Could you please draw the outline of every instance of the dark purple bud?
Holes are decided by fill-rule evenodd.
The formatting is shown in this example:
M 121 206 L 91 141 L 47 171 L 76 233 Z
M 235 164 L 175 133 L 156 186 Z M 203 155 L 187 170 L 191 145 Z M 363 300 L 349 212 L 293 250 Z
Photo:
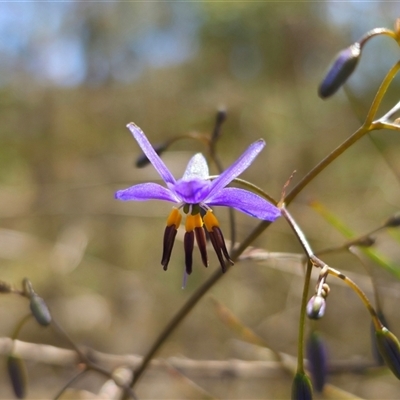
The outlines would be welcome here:
M 400 213 L 398 214 L 396 214 L 389 218 L 384 224 L 385 227 L 399 227 L 400 225 Z
M 192 271 L 193 257 L 194 239 L 195 235 L 194 236 L 194 231 L 190 231 L 185 233 L 184 240 L 185 261 L 186 272 L 189 276 L 190 275 Z
M 208 231 L 209 237 L 219 261 L 222 269 L 222 272 L 226 272 L 225 261 L 223 257 L 221 249 L 217 240 L 216 235 L 214 231 Z
M 326 381 L 327 373 L 327 354 L 325 345 L 322 338 L 316 331 L 312 331 L 307 341 L 307 356 L 309 364 L 309 369 L 313 383 L 314 388 L 319 392 L 322 392 Z
M 221 249 L 224 256 L 227 261 L 232 265 L 234 264 L 234 263 L 230 257 L 230 256 L 226 247 L 225 240 L 221 230 L 218 226 L 216 226 L 212 229 L 215 233 L 217 241 L 219 244 L 220 249 Z
M 320 85 L 318 91 L 319 96 L 324 99 L 333 95 L 347 80 L 354 71 L 357 65 L 361 55 L 361 51 L 360 44 L 356 42 L 347 48 L 338 53 L 338 54 L 328 70 L 328 71 Z
M 42 298 L 35 293 L 30 297 L 30 307 L 32 314 L 38 323 L 43 326 L 48 326 L 51 322 L 52 318 L 49 310 L 46 303 L 45 302 Z
M 313 393 L 311 381 L 307 375 L 303 373 L 296 373 L 292 385 L 292 391 L 291 400 L 313 400 Z
M 175 239 L 177 232 L 175 225 L 170 225 L 165 228 L 164 236 L 163 241 L 163 250 L 161 264 L 162 265 L 164 270 L 166 271 L 167 270 L 175 240 Z
M 212 135 L 212 140 L 214 141 L 218 139 L 221 135 L 221 127 L 223 123 L 226 119 L 227 115 L 226 110 L 222 109 L 221 109 L 217 111 L 216 119 L 214 129 Z
M 225 241 L 222 232 L 218 226 L 213 226 L 212 231 L 208 231 L 210 239 L 219 260 L 222 270 L 222 272 L 226 273 L 226 265 L 224 264 L 228 261 L 232 266 L 234 263 L 230 257 L 226 247 Z M 224 259 L 225 256 L 226 261 Z
M 379 351 L 386 364 L 396 377 L 400 380 L 400 344 L 396 336 L 391 333 L 386 327 L 382 327 L 384 328 L 375 331 L 376 336 L 377 344 Z
M 325 312 L 326 306 L 326 301 L 323 297 L 318 295 L 314 295 L 309 301 L 306 308 L 307 314 L 307 316 L 311 319 L 319 319 L 323 317 Z
M 137 168 L 142 168 L 149 164 L 150 164 L 150 162 L 146 155 L 143 152 L 136 160 L 135 164 Z M 164 142 L 164 143 L 153 146 L 154 149 L 159 156 L 167 149 L 170 143 L 168 142 Z
M 208 259 L 206 245 L 207 247 L 207 242 L 205 232 L 203 228 L 201 227 L 195 227 L 194 231 L 195 233 L 196 241 L 198 245 L 200 251 L 203 264 L 206 267 L 208 267 Z
M 24 362 L 19 358 L 15 356 L 11 355 L 7 357 L 7 369 L 8 373 L 12 386 L 15 396 L 19 399 L 24 399 L 26 396 L 26 383 L 27 381 L 26 376 L 27 376 Z

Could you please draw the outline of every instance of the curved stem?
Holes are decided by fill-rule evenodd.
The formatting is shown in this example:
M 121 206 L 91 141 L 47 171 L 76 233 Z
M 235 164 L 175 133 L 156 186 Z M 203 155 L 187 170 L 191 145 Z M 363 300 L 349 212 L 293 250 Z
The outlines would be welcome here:
M 308 260 L 303 289 L 302 299 L 301 303 L 299 323 L 298 338 L 298 349 L 297 370 L 298 373 L 304 373 L 304 332 L 307 302 L 311 276 L 313 265 L 310 260 Z
M 258 194 L 276 206 L 278 205 L 278 202 L 268 194 L 260 188 L 257 186 L 247 181 L 240 178 L 235 178 L 232 182 L 238 183 L 246 187 L 252 191 Z
M 314 255 L 313 251 L 306 238 L 304 234 L 294 219 L 283 204 L 281 208 L 281 212 L 282 214 L 285 218 L 294 232 L 307 256 L 310 260 Z
M 383 311 L 382 310 L 381 301 L 380 299 L 377 282 L 372 270 L 364 260 L 361 253 L 357 247 L 353 246 L 352 246 L 348 248 L 348 250 L 353 256 L 355 256 L 362 265 L 366 271 L 370 278 L 372 287 L 373 294 L 375 302 L 375 307 L 378 313 Z
M 375 96 L 372 103 L 363 126 L 365 127 L 369 127 L 374 119 L 381 102 L 386 92 L 392 81 L 397 74 L 400 68 L 400 61 L 399 61 L 391 67 L 381 84 L 376 95 Z
M 359 296 L 363 303 L 366 307 L 370 314 L 373 322 L 375 326 L 376 330 L 381 330 L 383 326 L 379 319 L 376 312 L 374 308 L 365 294 L 358 286 L 358 285 L 349 278 L 340 272 L 328 266 L 327 267 L 328 273 L 342 280 Z
M 360 46 L 364 46 L 368 40 L 375 36 L 381 35 L 385 35 L 390 37 L 395 40 L 398 44 L 400 44 L 399 39 L 395 33 L 395 32 L 386 28 L 376 28 L 369 31 L 359 40 Z
M 32 316 L 32 314 L 29 314 L 27 315 L 21 319 L 14 330 L 13 335 L 12 333 L 11 339 L 13 340 L 17 339 L 18 336 L 21 330 L 26 323 Z
M 308 295 L 313 265 L 312 259 L 314 258 L 313 251 L 304 234 L 292 216 L 286 209 L 284 203 L 281 208 L 282 214 L 285 218 L 298 239 L 303 249 L 307 256 L 307 267 L 304 282 L 300 313 L 298 333 L 298 346 L 297 373 L 301 373 L 304 374 L 304 333 Z

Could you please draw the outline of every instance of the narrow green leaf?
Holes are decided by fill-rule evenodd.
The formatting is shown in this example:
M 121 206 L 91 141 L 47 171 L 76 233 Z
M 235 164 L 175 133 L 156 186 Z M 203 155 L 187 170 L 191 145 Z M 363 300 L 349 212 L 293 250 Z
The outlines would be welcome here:
M 328 210 L 320 203 L 316 201 L 309 203 L 313 209 L 320 214 L 323 218 L 340 232 L 344 236 L 348 239 L 354 239 L 356 236 L 352 230 L 346 225 L 341 220 Z M 360 250 L 374 262 L 394 275 L 395 277 L 400 279 L 400 268 L 392 263 L 388 260 L 379 252 L 375 249 L 371 248 L 364 248 L 360 247 Z
M 264 347 L 268 347 L 265 341 L 253 331 L 242 323 L 227 307 L 220 302 L 214 298 L 211 298 L 214 304 L 215 310 L 218 316 L 223 323 L 233 331 L 243 340 L 249 343 L 260 346 Z

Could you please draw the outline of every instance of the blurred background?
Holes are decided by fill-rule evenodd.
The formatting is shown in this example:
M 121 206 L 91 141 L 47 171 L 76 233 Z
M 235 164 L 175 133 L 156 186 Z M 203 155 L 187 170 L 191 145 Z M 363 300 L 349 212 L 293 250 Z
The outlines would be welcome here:
M 217 150 L 224 166 L 231 164 L 253 140 L 263 137 L 268 146 L 242 177 L 258 185 L 278 200 L 285 180 L 296 170 L 295 182 L 360 126 L 379 84 L 400 53 L 395 42 L 387 37 L 374 38 L 366 47 L 359 66 L 347 87 L 351 102 L 342 90 L 327 102 L 317 98 L 317 87 L 334 55 L 374 27 L 392 28 L 399 11 L 397 2 L 164 2 L 1 2 L 0 15 L 0 279 L 17 286 L 26 276 L 76 343 L 112 354 L 144 354 L 178 308 L 219 266 L 214 255 L 209 269 L 203 268 L 196 252 L 194 270 L 184 291 L 181 286 L 184 253 L 182 243 L 176 242 L 168 272 L 160 266 L 163 232 L 171 204 L 120 202 L 114 200 L 114 192 L 142 181 L 160 180 L 152 166 L 137 170 L 134 160 L 141 152 L 125 125 L 132 120 L 141 127 L 153 144 L 174 136 L 195 132 L 206 134 L 212 131 L 217 109 L 226 108 L 228 117 Z M 309 185 L 289 208 L 316 250 L 344 243 L 344 238 L 308 205 L 317 199 L 359 234 L 372 230 L 399 209 L 400 139 L 395 131 L 379 131 L 357 143 Z M 272 348 L 295 356 L 300 298 L 303 284 L 301 264 L 290 257 L 273 261 L 238 263 L 210 292 L 267 341 Z M 236 337 L 219 319 L 207 295 L 163 347 L 159 357 L 180 356 L 200 360 L 254 359 L 237 346 Z M 333 281 L 327 315 L 318 325 L 329 347 L 330 360 L 371 360 L 369 315 L 354 293 Z M 197 378 L 196 383 L 216 398 L 265 399 L 288 398 L 291 379 L 283 374 L 273 379 Z M 390 373 L 364 375 L 345 373 L 330 376 L 328 381 L 362 398 L 395 398 L 400 384 Z M 29 398 L 51 398 L 77 371 L 28 362 Z M 165 373 L 146 375 L 137 387 L 138 398 L 204 398 L 204 392 L 178 385 L 174 377 Z M 384 310 L 394 334 L 400 335 L 398 318 L 399 284 L 392 276 L 369 263 L 378 281 Z M 273 252 L 302 252 L 284 220 L 278 220 L 254 245 Z M 3 294 L 0 304 L 0 336 L 10 336 L 20 320 L 29 312 L 27 299 Z M 175 143 L 163 157 L 175 176 L 180 177 L 192 153 L 207 150 L 202 144 L 188 139 Z M 353 273 L 372 300 L 372 288 L 363 265 L 344 253 L 324 258 L 332 267 Z M 30 320 L 22 330 L 19 339 L 69 348 L 68 342 Z M 400 262 L 399 238 L 382 232 L 376 246 L 395 264 Z M 257 220 L 237 214 L 237 237 L 240 241 L 256 226 Z M 104 379 L 93 374 L 73 386 L 97 392 Z M 381 115 L 398 101 L 399 79 L 395 80 L 385 99 Z M 0 398 L 13 397 L 2 366 Z M 219 208 L 218 214 L 224 234 L 229 238 L 228 212 Z

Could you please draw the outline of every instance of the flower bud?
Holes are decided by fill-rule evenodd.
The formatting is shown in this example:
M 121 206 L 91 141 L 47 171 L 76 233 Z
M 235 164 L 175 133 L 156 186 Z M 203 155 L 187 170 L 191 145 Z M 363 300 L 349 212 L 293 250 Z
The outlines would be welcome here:
M 42 298 L 35 293 L 31 296 L 30 301 L 30 307 L 32 314 L 38 323 L 43 326 L 48 326 L 50 323 L 52 319 L 51 315 L 46 303 L 45 302 Z
M 384 226 L 389 228 L 395 227 L 399 227 L 400 225 L 400 213 L 399 213 L 390 217 L 385 221 Z
M 216 116 L 215 126 L 212 135 L 212 140 L 214 141 L 218 139 L 221 135 L 221 127 L 223 123 L 226 119 L 227 115 L 227 113 L 225 109 L 219 109 Z
M 327 357 L 326 348 L 324 343 L 320 335 L 316 331 L 312 331 L 307 341 L 307 356 L 309 364 L 309 369 L 313 383 L 313 385 L 318 392 L 322 392 L 326 381 L 327 373 Z
M 329 69 L 319 87 L 318 92 L 319 96 L 324 99 L 333 95 L 347 80 L 354 71 L 361 55 L 361 49 L 360 44 L 356 42 L 347 48 L 339 52 Z
M 8 373 L 12 386 L 15 395 L 18 399 L 22 399 L 26 397 L 26 369 L 23 360 L 18 357 L 11 355 L 9 355 L 7 359 L 7 369 Z
M 0 293 L 10 293 L 12 290 L 12 288 L 10 284 L 6 282 L 2 281 L 0 281 Z
M 375 331 L 377 343 L 378 348 L 380 353 L 386 364 L 397 378 L 400 379 L 400 344 L 396 336 L 391 333 L 385 326 L 381 329 Z
M 317 295 L 314 295 L 309 301 L 306 308 L 307 314 L 307 316 L 311 319 L 318 319 L 322 318 L 325 312 L 326 307 L 326 303 L 325 299 L 321 296 Z
M 326 282 L 324 283 L 323 283 L 321 291 L 321 296 L 325 299 L 326 299 L 330 292 L 330 287 Z
M 371 322 L 371 346 L 372 354 L 375 360 L 378 365 L 384 365 L 385 363 L 378 348 L 376 332 L 375 326 L 372 320 Z M 380 321 L 385 327 L 389 326 L 382 312 L 383 311 L 378 311 L 377 314 Z
M 295 376 L 292 385 L 292 394 L 291 399 L 294 400 L 312 400 L 313 396 L 313 394 L 312 385 L 310 380 L 306 374 L 297 372 Z

